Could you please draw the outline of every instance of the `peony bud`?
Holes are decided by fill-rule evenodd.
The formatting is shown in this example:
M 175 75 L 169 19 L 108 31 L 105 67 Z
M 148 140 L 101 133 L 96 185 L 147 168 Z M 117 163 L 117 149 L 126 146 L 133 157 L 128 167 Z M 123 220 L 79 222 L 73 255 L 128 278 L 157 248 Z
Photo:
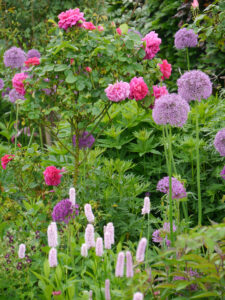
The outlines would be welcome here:
M 85 244 L 86 244 L 88 249 L 92 247 L 95 247 L 94 231 L 94 226 L 92 224 L 88 224 L 85 230 Z
M 145 251 L 147 243 L 147 239 L 146 238 L 142 238 L 139 243 L 138 246 L 136 254 L 136 258 L 137 262 L 143 262 L 144 260 L 145 255 Z
M 89 223 L 94 223 L 94 220 L 95 218 L 92 212 L 92 209 L 90 204 L 85 204 L 84 208 L 85 212 L 85 215 Z
M 81 256 L 86 257 L 88 256 L 88 248 L 86 244 L 82 244 L 81 249 Z
M 19 246 L 18 255 L 20 259 L 23 259 L 25 257 L 26 245 L 24 244 L 20 244 Z
M 103 255 L 103 239 L 99 237 L 98 239 L 97 237 L 96 244 L 96 255 L 100 257 Z
M 105 281 L 105 300 L 111 300 L 110 291 L 110 281 L 111 280 L 107 279 Z
M 58 263 L 57 260 L 57 252 L 56 248 L 51 248 L 49 252 L 49 266 L 52 267 L 56 267 Z
M 69 193 L 69 199 L 72 204 L 72 206 L 75 206 L 76 202 L 76 193 L 75 188 L 70 188 Z
M 142 215 L 147 214 L 151 213 L 150 212 L 150 198 L 149 197 L 145 197 L 144 200 L 144 205 L 142 209 Z
M 117 259 L 115 274 L 116 277 L 123 277 L 124 271 L 124 258 L 125 260 L 124 252 L 119 252 Z
M 134 276 L 133 269 L 133 263 L 132 256 L 130 251 L 127 251 L 126 254 L 126 277 L 129 278 L 133 277 Z
M 48 246 L 51 247 L 57 247 L 58 245 L 58 241 L 57 226 L 55 222 L 51 222 L 51 223 L 48 227 L 47 231 L 48 239 Z

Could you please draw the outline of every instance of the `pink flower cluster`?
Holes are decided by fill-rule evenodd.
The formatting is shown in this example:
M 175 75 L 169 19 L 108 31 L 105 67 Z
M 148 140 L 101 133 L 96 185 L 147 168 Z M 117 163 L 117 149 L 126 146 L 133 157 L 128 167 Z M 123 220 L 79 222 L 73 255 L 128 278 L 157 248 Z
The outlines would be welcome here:
M 25 64 L 27 67 L 32 66 L 39 65 L 40 63 L 40 62 L 39 58 L 35 57 L 31 57 L 33 58 L 29 58 L 26 62 L 25 60 Z
M 171 64 L 169 64 L 167 60 L 163 60 L 162 63 L 163 64 L 158 64 L 160 67 L 160 71 L 162 72 L 163 76 L 161 77 L 163 81 L 164 80 L 166 79 L 164 78 L 168 79 L 170 77 L 172 69 Z
M 145 54 L 145 59 L 153 59 L 157 53 L 158 53 L 160 49 L 159 46 L 161 44 L 161 40 L 162 39 L 158 38 L 158 34 L 153 31 L 152 31 L 146 35 L 142 40 L 143 41 L 146 43 L 145 48 L 146 56 Z
M 70 27 L 75 26 L 73 25 L 77 25 L 80 27 L 85 20 L 84 15 L 84 13 L 80 12 L 79 8 L 75 8 L 77 9 L 70 9 L 66 11 L 59 14 L 58 16 L 59 20 L 58 24 L 59 28 L 66 30 Z
M 19 94 L 24 95 L 25 95 L 24 81 L 28 76 L 27 74 L 23 73 L 19 73 L 15 74 L 12 80 L 12 84 L 15 89 Z
M 153 86 L 153 94 L 155 98 L 156 99 L 160 98 L 163 94 L 164 95 L 168 94 L 168 90 L 167 90 L 166 86 L 159 86 L 155 85 L 157 86 Z
M 111 85 L 113 84 L 109 84 L 109 85 L 105 90 L 106 95 L 108 98 L 110 100 L 114 102 L 119 102 L 124 100 L 129 97 L 130 91 L 130 86 L 128 83 L 121 81 Z
M 6 167 L 10 160 L 11 161 L 15 155 L 7 154 L 5 155 L 1 158 L 1 164 L 3 169 L 6 169 Z
M 131 99 L 135 99 L 137 101 L 142 100 L 148 93 L 149 92 L 147 84 L 144 81 L 143 77 L 134 77 L 130 82 L 130 94 L 129 98 Z
M 59 174 L 63 171 L 59 169 L 58 169 L 54 166 L 50 166 L 48 167 L 47 167 L 43 173 L 44 175 L 45 181 L 47 185 L 56 186 L 60 184 L 61 180 L 62 174 Z
M 82 24 L 83 25 L 81 26 L 87 30 L 95 30 L 96 28 L 92 22 L 85 22 Z

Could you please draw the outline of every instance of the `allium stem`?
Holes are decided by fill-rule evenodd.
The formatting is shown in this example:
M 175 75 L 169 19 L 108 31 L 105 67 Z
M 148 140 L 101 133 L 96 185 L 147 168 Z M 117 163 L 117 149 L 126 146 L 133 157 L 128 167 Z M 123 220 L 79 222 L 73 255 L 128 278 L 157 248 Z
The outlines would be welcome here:
M 27 148 L 29 148 L 32 142 L 34 133 L 34 129 L 33 127 L 32 131 L 29 142 Z
M 75 131 L 76 135 L 76 139 L 75 154 L 74 159 L 75 157 L 75 163 L 74 168 L 75 166 L 74 173 L 74 186 L 75 188 L 78 180 L 79 172 L 79 150 L 80 152 L 79 145 L 79 134 L 78 123 Z
M 198 199 L 198 225 L 201 226 L 202 220 L 202 208 L 201 195 L 200 178 L 200 165 L 199 148 L 199 131 L 198 108 L 198 101 L 196 101 L 196 150 L 197 168 L 197 181 Z
M 43 152 L 43 141 L 42 128 L 43 127 L 39 126 L 39 133 L 40 139 L 41 149 Z
M 186 51 L 187 63 L 188 71 L 190 71 L 190 66 L 189 53 L 188 47 L 186 47 Z
M 16 102 L 16 127 L 15 142 L 15 152 L 17 148 L 17 140 L 18 126 L 18 116 L 19 110 L 19 106 Z

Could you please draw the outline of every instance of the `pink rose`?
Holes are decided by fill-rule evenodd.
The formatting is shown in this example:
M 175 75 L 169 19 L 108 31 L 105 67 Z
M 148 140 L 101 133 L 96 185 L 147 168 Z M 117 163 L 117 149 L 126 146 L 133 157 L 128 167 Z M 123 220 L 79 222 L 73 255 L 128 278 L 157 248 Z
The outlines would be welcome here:
M 128 83 L 121 81 L 114 84 L 115 85 L 109 84 L 109 85 L 105 90 L 106 95 L 110 101 L 117 102 L 123 101 L 124 100 L 129 97 L 130 91 L 130 87 Z
M 82 24 L 83 25 L 81 26 L 87 30 L 95 30 L 96 28 L 92 22 L 85 22 Z
M 171 64 L 169 64 L 167 60 L 163 60 L 162 63 L 163 64 L 158 64 L 160 67 L 160 71 L 162 72 L 163 76 L 161 77 L 163 81 L 166 77 L 168 79 L 170 77 L 172 69 Z
M 25 65 L 28 67 L 33 65 L 33 66 L 41 64 L 40 63 L 40 62 L 39 58 L 35 57 L 31 57 L 33 58 L 29 58 L 26 62 L 25 60 Z
M 122 31 L 119 27 L 117 28 L 116 29 L 117 33 L 120 35 L 122 35 Z
M 146 51 L 145 59 L 153 59 L 159 50 L 160 50 L 159 45 L 161 44 L 161 40 L 162 39 L 158 38 L 158 34 L 153 31 L 152 31 L 149 33 L 141 40 L 145 42 L 145 53 Z
M 6 167 L 9 162 L 10 161 L 14 158 L 12 157 L 15 157 L 15 155 L 7 154 L 1 158 L 1 164 L 3 169 L 6 169 Z
M 97 30 L 101 32 L 102 31 L 104 31 L 104 27 L 100 25 L 98 27 L 97 25 Z
M 90 73 L 91 71 L 92 73 L 92 68 L 90 67 L 85 67 L 85 70 Z
M 58 24 L 59 28 L 61 28 L 65 30 L 69 29 L 68 28 L 73 26 L 76 25 L 80 27 L 81 27 L 82 22 L 85 21 L 85 18 L 83 17 L 84 13 L 80 12 L 79 8 L 75 8 L 77 9 L 70 9 L 64 12 L 63 12 L 58 15 L 59 20 Z
M 145 96 L 149 93 L 148 87 L 145 82 L 144 83 L 143 77 L 134 77 L 130 82 L 130 94 L 129 98 L 131 99 L 135 99 L 136 101 L 141 100 L 146 97 Z
M 24 83 L 23 82 L 28 76 L 27 74 L 23 73 L 18 73 L 16 74 L 15 74 L 12 80 L 12 84 L 15 89 L 19 94 L 24 95 L 25 95 Z
M 169 94 L 168 93 L 166 86 L 153 86 L 153 94 L 156 100 L 157 99 L 159 98 L 163 95 Z
M 56 186 L 60 184 L 61 180 L 62 174 L 59 174 L 63 171 L 59 169 L 58 169 L 54 166 L 50 166 L 48 167 L 47 167 L 43 173 L 44 174 L 45 182 L 48 185 Z

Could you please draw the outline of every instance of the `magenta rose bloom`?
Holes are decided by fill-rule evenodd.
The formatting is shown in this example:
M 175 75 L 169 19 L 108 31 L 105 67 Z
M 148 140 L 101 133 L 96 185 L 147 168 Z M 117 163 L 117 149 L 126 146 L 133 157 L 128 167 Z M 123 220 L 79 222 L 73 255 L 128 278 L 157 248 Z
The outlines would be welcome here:
M 15 155 L 7 154 L 1 158 L 1 164 L 3 169 L 6 169 L 7 164 L 13 159 Z
M 161 97 L 161 96 L 166 95 L 168 94 L 168 90 L 167 90 L 166 86 L 153 86 L 153 94 L 156 100 L 157 99 Z
M 160 71 L 162 72 L 163 76 L 162 75 L 162 80 L 165 80 L 165 78 L 168 79 L 170 77 L 172 69 L 171 64 L 169 64 L 167 60 L 163 60 L 162 63 L 163 64 L 158 64 L 160 67 Z
M 96 28 L 92 22 L 85 22 L 82 24 L 83 25 L 81 26 L 87 30 L 95 30 Z
M 83 18 L 84 13 L 80 12 L 79 8 L 75 8 L 77 9 L 70 9 L 66 11 L 59 14 L 58 16 L 59 20 L 58 24 L 59 28 L 66 30 L 70 27 L 77 25 L 77 26 L 81 27 L 82 24 L 85 20 L 84 16 Z
M 130 82 L 130 94 L 129 98 L 131 99 L 135 99 L 137 101 L 144 99 L 148 93 L 149 92 L 147 84 L 144 81 L 143 77 L 134 77 Z
M 44 174 L 45 182 L 48 185 L 52 186 L 56 186 L 60 184 L 61 180 L 62 174 L 59 174 L 63 171 L 59 169 L 58 169 L 54 166 L 48 166 L 43 173 Z
M 146 42 L 145 53 L 146 51 L 145 59 L 153 59 L 157 53 L 158 53 L 160 49 L 159 46 L 161 44 L 161 40 L 162 39 L 158 38 L 158 34 L 153 31 L 150 32 L 141 40 Z
M 105 90 L 106 95 L 110 101 L 117 102 L 123 101 L 124 100 L 129 97 L 130 91 L 130 86 L 128 83 L 121 81 L 111 85 L 113 84 L 109 84 L 109 85 Z
M 28 76 L 27 74 L 23 73 L 19 73 L 15 74 L 12 80 L 12 84 L 15 89 L 19 94 L 24 95 L 25 95 L 24 81 Z

